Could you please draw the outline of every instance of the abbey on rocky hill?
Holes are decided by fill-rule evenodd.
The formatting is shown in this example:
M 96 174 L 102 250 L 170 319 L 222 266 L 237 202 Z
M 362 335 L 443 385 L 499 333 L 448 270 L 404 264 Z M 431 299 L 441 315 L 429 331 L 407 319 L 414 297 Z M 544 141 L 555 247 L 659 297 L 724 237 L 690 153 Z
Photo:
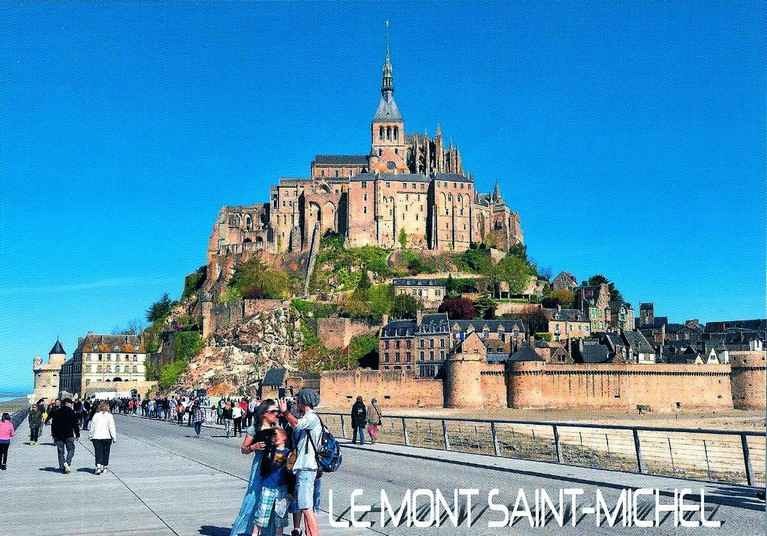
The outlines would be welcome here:
M 484 243 L 504 251 L 524 241 L 518 214 L 511 210 L 502 197 L 498 185 L 492 193 L 482 194 L 476 191 L 473 177 L 464 172 L 459 149 L 451 144 L 445 146 L 439 125 L 433 138 L 423 134 L 406 134 L 404 119 L 394 99 L 393 71 L 388 42 L 382 76 L 381 97 L 371 123 L 370 152 L 364 155 L 317 155 L 311 165 L 311 176 L 306 178 L 282 178 L 271 190 L 271 202 L 247 206 L 228 206 L 221 209 L 209 242 L 209 257 L 260 250 L 272 253 L 307 250 L 328 231 L 338 233 L 349 247 L 373 245 L 389 248 L 399 247 L 404 243 L 407 247 L 447 251 L 463 251 L 473 243 Z

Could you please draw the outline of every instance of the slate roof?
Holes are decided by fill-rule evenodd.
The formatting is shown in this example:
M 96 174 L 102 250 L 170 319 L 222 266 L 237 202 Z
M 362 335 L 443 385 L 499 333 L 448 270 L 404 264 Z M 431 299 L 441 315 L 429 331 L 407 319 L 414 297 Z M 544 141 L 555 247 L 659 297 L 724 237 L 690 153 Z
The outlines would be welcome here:
M 442 287 L 446 286 L 445 280 L 437 279 L 428 279 L 406 278 L 397 278 L 392 281 L 393 286 L 409 286 L 416 287 L 421 286 L 438 287 Z
M 57 339 L 56 343 L 54 345 L 51 349 L 49 353 L 50 354 L 66 354 L 66 353 L 60 341 Z
M 611 332 L 607 332 L 602 335 L 602 341 L 606 341 L 609 343 L 608 346 L 611 346 L 616 349 L 621 347 L 625 347 L 626 345 L 625 341 L 619 333 Z
M 508 361 L 511 362 L 540 361 L 544 360 L 527 344 L 523 344 L 518 350 L 509 356 Z
M 267 371 L 261 385 L 264 386 L 277 386 L 275 387 L 283 386 L 287 375 L 287 370 L 284 368 L 272 368 Z
M 320 165 L 340 165 L 363 166 L 368 166 L 368 156 L 364 155 L 316 155 L 314 159 L 314 163 Z
M 568 272 L 562 271 L 552 280 L 552 284 L 563 284 L 567 286 L 573 287 L 577 286 L 577 281 L 574 275 Z
M 516 326 L 520 333 L 525 333 L 525 326 L 523 321 L 518 319 L 498 320 L 499 319 L 491 320 L 476 319 L 474 320 L 449 320 L 450 330 L 454 330 L 456 326 L 462 331 L 467 331 L 470 326 L 476 331 L 482 332 L 486 326 L 490 332 L 497 332 L 502 325 L 504 332 L 512 332 Z
M 462 175 L 449 173 L 438 173 L 431 175 L 407 173 L 389 174 L 380 175 L 373 173 L 361 173 L 351 177 L 351 181 L 359 181 L 386 180 L 408 182 L 424 182 L 429 183 L 433 180 L 450 181 L 454 182 L 473 183 L 473 179 Z
M 767 328 L 767 320 L 763 319 L 755 319 L 751 320 L 719 321 L 711 322 L 707 322 L 705 326 L 705 330 L 707 333 L 714 332 L 721 332 L 732 328 L 736 328 L 760 331 L 764 332 Z
M 76 353 L 88 352 L 89 353 L 99 352 L 108 353 L 112 352 L 135 353 L 145 353 L 142 337 L 134 335 L 102 335 L 90 333 L 80 341 Z
M 449 329 L 448 318 L 446 313 L 435 313 L 423 315 L 421 326 L 417 325 L 416 320 L 412 319 L 393 320 L 388 322 L 382 329 L 381 338 L 396 337 L 408 337 L 417 334 L 424 334 L 428 333 L 441 334 L 449 334 Z
M 580 362 L 585 363 L 604 363 L 609 362 L 613 359 L 610 354 L 609 348 L 605 345 L 593 340 L 584 340 L 581 348 L 579 345 L 577 354 Z
M 586 316 L 580 309 L 543 309 L 544 315 L 548 320 L 557 320 L 571 322 L 589 322 Z
M 387 99 L 383 94 L 379 101 L 373 120 L 394 121 L 401 121 L 403 118 L 392 95 Z
M 420 327 L 414 319 L 391 320 L 382 329 L 381 338 L 402 337 L 409 337 L 420 334 L 448 334 L 452 331 L 456 333 L 468 333 L 471 327 L 474 332 L 483 333 L 486 326 L 489 332 L 497 333 L 502 326 L 504 332 L 513 332 L 515 326 L 520 333 L 526 333 L 526 328 L 524 322 L 518 319 L 506 320 L 449 320 L 446 313 L 424 314 Z
M 654 353 L 654 349 L 642 333 L 638 331 L 624 331 L 623 336 L 630 348 L 634 351 L 642 353 Z

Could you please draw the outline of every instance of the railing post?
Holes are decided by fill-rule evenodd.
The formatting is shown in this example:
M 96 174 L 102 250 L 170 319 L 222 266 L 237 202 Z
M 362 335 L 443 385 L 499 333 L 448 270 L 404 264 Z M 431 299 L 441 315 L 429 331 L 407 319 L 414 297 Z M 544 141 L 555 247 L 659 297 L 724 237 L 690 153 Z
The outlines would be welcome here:
M 494 456 L 500 456 L 500 450 L 498 441 L 497 436 L 496 425 L 495 421 L 491 421 L 491 432 L 492 440 L 494 451 Z
M 406 424 L 406 420 L 405 417 L 402 417 L 401 420 L 403 432 L 404 442 L 405 445 L 408 446 L 410 445 L 409 437 Z
M 446 421 L 442 418 L 443 437 L 444 445 L 445 450 L 450 450 L 450 446 L 448 434 L 448 430 Z
M 639 435 L 637 429 L 632 429 L 633 438 L 634 442 L 636 459 L 637 465 L 637 469 L 638 473 L 645 473 L 644 469 L 641 456 L 641 451 Z
M 341 437 L 345 439 L 347 438 L 345 429 L 344 420 L 344 416 L 342 413 L 340 416 L 341 433 Z
M 556 459 L 557 463 L 562 463 L 561 456 L 561 450 L 560 439 L 557 424 L 552 425 L 555 447 Z
M 752 469 L 747 438 L 746 434 L 740 434 L 741 440 L 742 451 L 744 459 L 744 463 L 747 485 L 752 486 Z

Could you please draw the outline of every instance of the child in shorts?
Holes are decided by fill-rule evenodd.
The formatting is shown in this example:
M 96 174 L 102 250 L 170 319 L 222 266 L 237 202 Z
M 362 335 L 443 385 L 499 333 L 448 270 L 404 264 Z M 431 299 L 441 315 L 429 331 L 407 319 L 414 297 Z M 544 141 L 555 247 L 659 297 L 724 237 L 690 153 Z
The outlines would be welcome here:
M 288 438 L 286 431 L 280 428 L 275 428 L 272 436 L 269 438 L 260 469 L 261 481 L 261 489 L 259 503 L 256 510 L 253 536 L 259 536 L 264 529 L 271 526 L 275 528 L 275 535 L 283 535 L 283 528 L 287 525 L 288 487 L 289 477 L 287 467 L 287 463 L 290 450 L 286 445 Z

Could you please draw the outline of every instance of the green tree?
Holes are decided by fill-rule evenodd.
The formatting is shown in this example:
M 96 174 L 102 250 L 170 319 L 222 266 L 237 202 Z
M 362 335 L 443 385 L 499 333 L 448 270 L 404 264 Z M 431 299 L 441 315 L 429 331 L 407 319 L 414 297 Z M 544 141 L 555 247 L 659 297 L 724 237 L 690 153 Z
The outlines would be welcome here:
M 407 245 L 408 237 L 406 232 L 404 228 L 401 228 L 398 237 L 398 241 L 402 249 L 406 249 Z
M 461 286 L 458 281 L 457 282 L 450 273 L 446 282 L 446 296 L 453 297 L 460 296 L 461 292 Z
M 185 281 L 184 290 L 182 294 L 182 300 L 188 297 L 201 288 L 206 279 L 207 270 L 207 266 L 203 265 L 194 272 L 185 277 Z
M 372 285 L 371 281 L 369 277 L 367 267 L 363 267 L 361 277 L 357 285 L 357 289 L 367 291 Z
M 377 321 L 385 314 L 391 314 L 394 300 L 393 286 L 389 285 L 374 285 L 368 292 L 368 303 L 373 316 L 371 317 Z
M 151 305 L 146 313 L 147 320 L 150 322 L 155 322 L 164 318 L 169 314 L 174 304 L 174 303 L 169 297 L 167 293 L 164 293 L 161 299 Z
M 601 274 L 596 274 L 592 276 L 587 280 L 587 286 L 596 286 L 602 284 L 607 284 L 609 289 L 610 297 L 610 301 L 617 302 L 624 302 L 622 295 L 613 282 L 612 282 L 605 276 Z
M 558 305 L 564 308 L 569 308 L 573 307 L 575 299 L 574 293 L 568 289 L 552 289 L 542 301 L 544 307 L 549 308 L 556 308 Z
M 490 295 L 484 294 L 473 303 L 474 307 L 478 316 L 484 319 L 491 319 L 495 318 L 495 312 L 497 307 L 497 303 Z
M 415 318 L 417 311 L 422 309 L 422 304 L 415 298 L 407 294 L 399 294 L 394 297 L 392 305 L 391 312 L 392 317 L 400 319 L 407 318 Z
M 531 276 L 535 276 L 535 271 L 527 260 L 521 257 L 514 255 L 506 255 L 495 267 L 493 276 L 496 281 L 504 281 L 508 283 L 510 294 L 520 294 L 528 286 Z

